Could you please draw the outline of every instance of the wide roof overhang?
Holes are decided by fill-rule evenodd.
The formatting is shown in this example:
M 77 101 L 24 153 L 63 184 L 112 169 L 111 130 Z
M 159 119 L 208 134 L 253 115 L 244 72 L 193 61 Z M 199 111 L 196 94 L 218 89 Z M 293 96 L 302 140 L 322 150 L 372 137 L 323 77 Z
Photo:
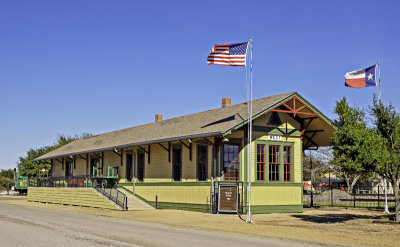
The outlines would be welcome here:
M 106 133 L 99 135 L 83 139 L 79 139 L 46 154 L 34 160 L 37 161 L 69 156 L 133 147 L 182 140 L 211 137 L 222 137 L 228 135 L 234 131 L 239 129 L 248 124 L 247 111 L 247 102 L 216 109 L 157 122 Z M 254 112 L 252 119 L 255 119 L 266 113 L 273 111 L 287 114 L 300 123 L 304 149 L 322 146 L 329 146 L 331 138 L 335 130 L 334 126 L 330 120 L 296 92 L 292 92 L 268 97 L 252 101 Z

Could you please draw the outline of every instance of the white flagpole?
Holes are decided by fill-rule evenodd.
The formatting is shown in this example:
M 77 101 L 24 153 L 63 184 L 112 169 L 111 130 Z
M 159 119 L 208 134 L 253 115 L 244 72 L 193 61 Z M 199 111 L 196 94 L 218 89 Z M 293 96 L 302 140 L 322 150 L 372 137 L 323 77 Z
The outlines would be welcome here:
M 248 164 L 248 213 L 246 222 L 248 223 L 252 223 L 251 216 L 251 173 L 252 145 L 252 45 L 253 41 L 251 37 L 250 39 L 250 103 L 249 119 L 248 124 L 249 124 L 248 143 L 249 147 Z
M 383 180 L 384 186 L 385 196 L 385 200 L 384 213 L 387 214 L 389 213 L 388 207 L 387 188 L 386 172 L 385 170 L 385 175 Z M 382 104 L 381 87 L 380 63 L 378 59 L 377 63 L 378 67 L 379 83 L 379 104 Z

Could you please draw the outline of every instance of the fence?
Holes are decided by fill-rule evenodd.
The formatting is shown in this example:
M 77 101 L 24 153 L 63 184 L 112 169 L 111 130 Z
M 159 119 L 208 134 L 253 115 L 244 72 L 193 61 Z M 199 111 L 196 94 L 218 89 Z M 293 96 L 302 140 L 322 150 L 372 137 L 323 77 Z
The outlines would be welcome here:
M 92 176 L 80 175 L 82 176 L 72 176 L 50 177 L 43 177 L 29 178 L 29 186 L 32 187 L 72 187 L 77 188 L 82 187 L 80 188 L 89 187 L 95 187 L 100 181 Z
M 95 187 L 99 186 L 104 187 L 115 187 L 115 179 L 110 178 L 110 179 L 105 178 L 101 178 L 90 175 L 81 175 L 77 176 L 71 176 L 49 177 L 41 177 L 29 178 L 29 187 L 65 187 L 76 188 Z
M 312 199 L 313 206 L 322 206 L 345 207 L 374 208 L 378 209 L 382 208 L 383 209 L 385 205 L 385 192 L 383 187 L 379 185 L 373 187 L 369 186 L 355 186 L 350 192 L 345 188 L 341 186 L 329 186 L 329 185 L 317 190 L 313 190 L 313 195 Z M 303 205 L 307 207 L 311 206 L 311 190 L 303 190 Z M 395 204 L 395 200 L 393 192 L 391 188 L 388 188 L 387 201 L 389 208 L 394 208 Z

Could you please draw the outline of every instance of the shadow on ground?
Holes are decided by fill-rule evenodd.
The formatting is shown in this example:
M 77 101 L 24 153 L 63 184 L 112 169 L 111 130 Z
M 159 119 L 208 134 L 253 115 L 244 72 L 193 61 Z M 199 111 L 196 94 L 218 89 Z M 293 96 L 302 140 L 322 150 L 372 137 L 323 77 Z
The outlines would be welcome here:
M 304 221 L 316 223 L 341 223 L 353 220 L 362 219 L 381 219 L 386 217 L 384 216 L 371 216 L 367 215 L 347 214 L 331 214 L 311 215 L 299 215 L 295 214 L 297 215 L 292 215 L 292 217 L 298 218 Z

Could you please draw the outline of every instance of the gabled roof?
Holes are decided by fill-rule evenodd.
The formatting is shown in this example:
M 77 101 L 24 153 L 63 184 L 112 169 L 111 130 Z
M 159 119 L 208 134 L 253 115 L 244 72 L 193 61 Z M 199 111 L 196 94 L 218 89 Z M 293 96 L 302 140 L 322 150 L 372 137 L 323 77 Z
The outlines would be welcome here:
M 225 107 L 169 119 L 110 132 L 83 139 L 79 139 L 50 152 L 36 159 L 36 161 L 72 155 L 103 151 L 135 146 L 151 144 L 185 139 L 218 136 L 222 136 L 240 127 L 247 123 L 248 111 L 247 102 Z M 292 97 L 296 96 L 301 97 L 295 92 L 291 92 L 258 99 L 253 101 L 253 113 L 255 117 L 268 110 L 286 101 Z M 323 118 L 329 122 L 328 125 L 331 125 L 330 120 L 321 114 Z

